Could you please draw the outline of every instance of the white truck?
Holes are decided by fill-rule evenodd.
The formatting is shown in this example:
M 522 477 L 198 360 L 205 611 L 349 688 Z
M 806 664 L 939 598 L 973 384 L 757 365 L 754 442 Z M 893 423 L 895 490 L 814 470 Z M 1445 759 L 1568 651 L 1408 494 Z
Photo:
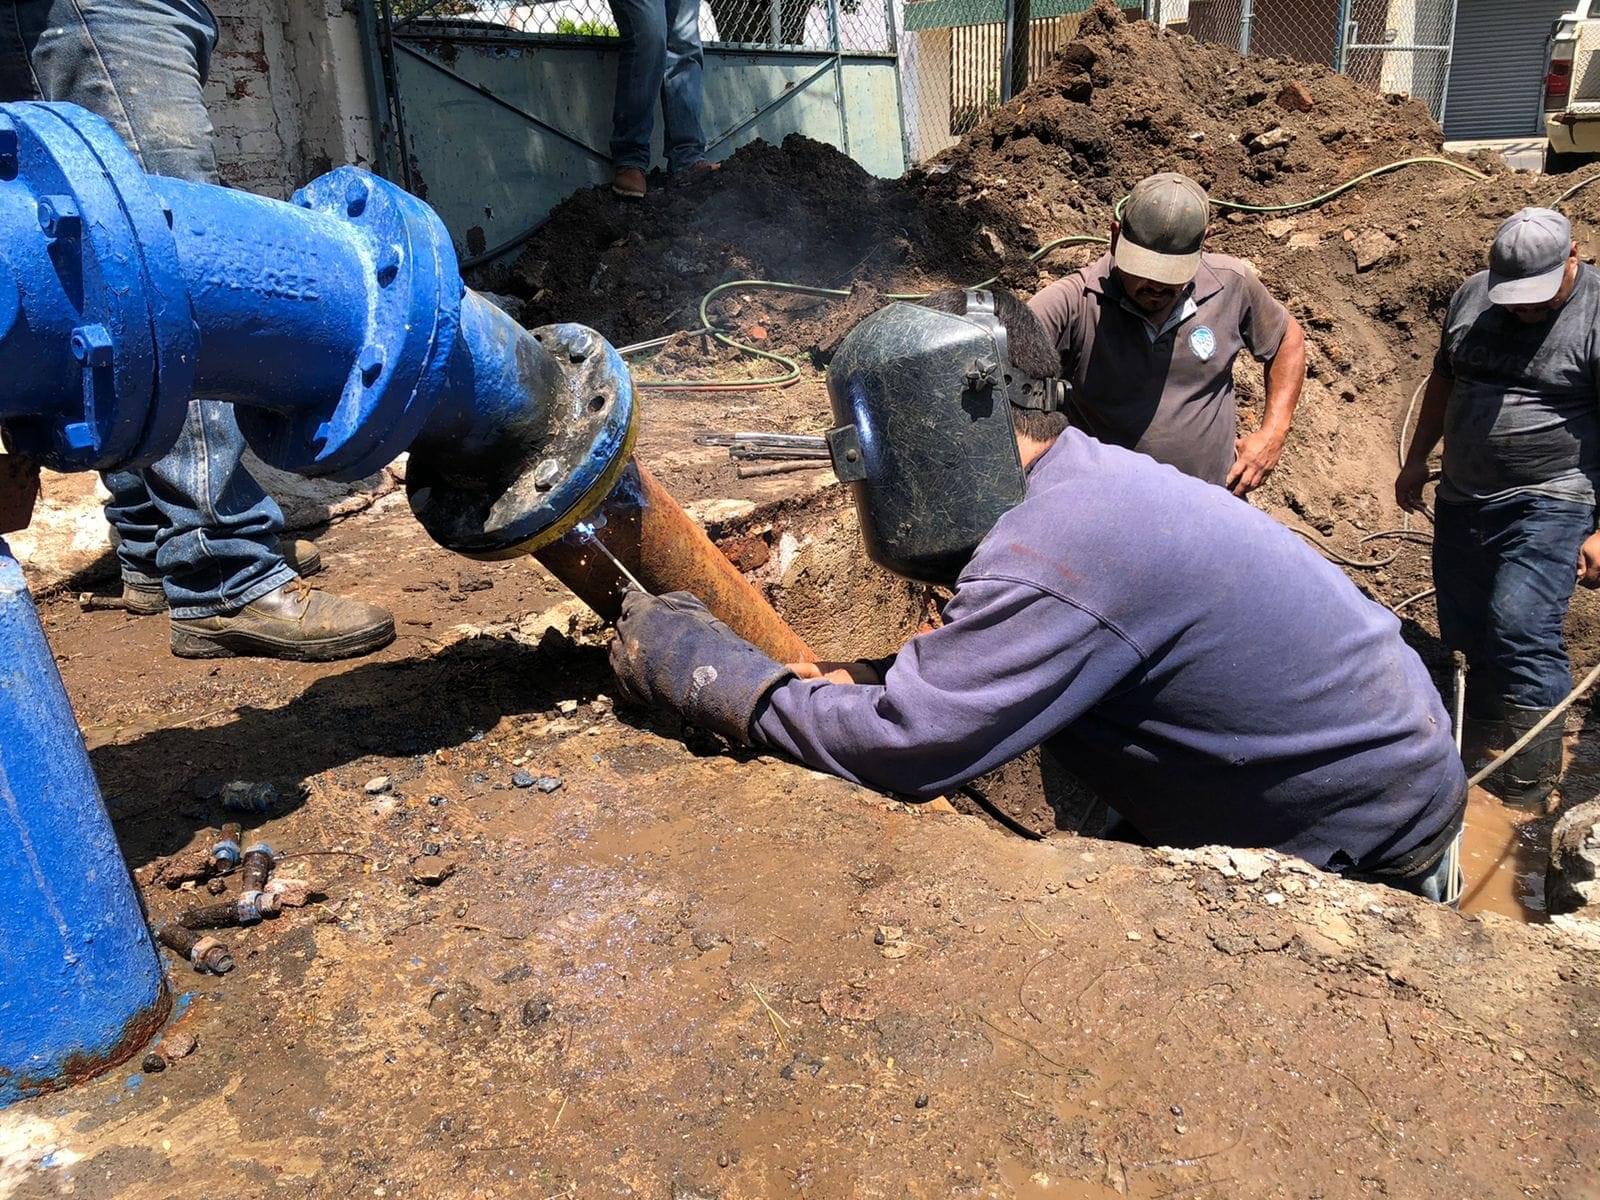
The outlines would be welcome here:
M 1600 53 L 1600 0 L 1578 0 L 1573 9 L 1555 21 L 1547 47 L 1543 105 L 1547 140 L 1545 161 L 1546 171 L 1565 170 L 1600 155 Z

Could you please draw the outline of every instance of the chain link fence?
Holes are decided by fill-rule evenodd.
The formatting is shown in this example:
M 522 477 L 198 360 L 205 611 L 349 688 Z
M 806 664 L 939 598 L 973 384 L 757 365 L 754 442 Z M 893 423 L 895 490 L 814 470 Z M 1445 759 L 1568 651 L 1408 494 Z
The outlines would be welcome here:
M 699 27 L 703 43 L 761 48 L 868 54 L 892 53 L 894 32 L 889 16 L 889 0 L 700 0 Z M 608 0 L 556 0 L 550 3 L 520 4 L 490 0 L 390 0 L 395 32 L 421 37 L 430 32 L 485 35 L 530 34 L 559 37 L 617 38 L 619 26 Z
M 1149 0 L 1148 16 L 1162 25 L 1200 40 L 1232 46 L 1246 54 L 1286 58 L 1328 65 L 1377 90 L 1410 95 L 1426 103 L 1437 118 L 1443 113 L 1457 0 Z

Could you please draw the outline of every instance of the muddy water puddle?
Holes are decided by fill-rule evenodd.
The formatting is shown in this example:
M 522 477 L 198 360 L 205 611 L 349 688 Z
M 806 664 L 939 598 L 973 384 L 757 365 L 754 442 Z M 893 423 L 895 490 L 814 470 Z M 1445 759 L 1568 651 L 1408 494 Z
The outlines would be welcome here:
M 1529 923 L 1545 921 L 1544 873 L 1548 855 L 1547 826 L 1537 814 L 1509 807 L 1483 789 L 1474 787 L 1469 796 L 1462 855 L 1465 883 L 1460 906 L 1462 913 L 1491 912 Z

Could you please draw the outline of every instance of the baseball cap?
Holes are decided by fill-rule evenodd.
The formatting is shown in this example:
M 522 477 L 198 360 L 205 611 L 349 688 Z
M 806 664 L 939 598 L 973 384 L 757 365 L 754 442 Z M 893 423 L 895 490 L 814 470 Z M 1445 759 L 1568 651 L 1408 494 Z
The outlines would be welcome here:
M 1487 296 L 1492 303 L 1502 305 L 1540 304 L 1553 298 L 1561 288 L 1573 239 L 1570 223 L 1562 214 L 1548 208 L 1528 207 L 1518 212 L 1499 225 L 1491 246 Z
M 1162 283 L 1177 285 L 1189 283 L 1198 272 L 1209 213 L 1209 200 L 1203 188 L 1193 180 L 1179 173 L 1160 173 L 1138 182 L 1121 209 L 1120 235 L 1113 259 L 1117 267 L 1129 274 Z

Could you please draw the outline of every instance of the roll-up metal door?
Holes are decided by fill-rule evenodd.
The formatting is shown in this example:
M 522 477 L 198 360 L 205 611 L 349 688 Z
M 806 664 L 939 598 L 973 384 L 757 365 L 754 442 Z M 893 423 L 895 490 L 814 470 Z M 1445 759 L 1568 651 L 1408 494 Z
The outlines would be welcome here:
M 1577 0 L 1458 0 L 1444 127 L 1448 139 L 1479 139 L 1527 136 L 1540 132 L 1544 60 L 1547 40 L 1555 19 L 1577 7 Z

